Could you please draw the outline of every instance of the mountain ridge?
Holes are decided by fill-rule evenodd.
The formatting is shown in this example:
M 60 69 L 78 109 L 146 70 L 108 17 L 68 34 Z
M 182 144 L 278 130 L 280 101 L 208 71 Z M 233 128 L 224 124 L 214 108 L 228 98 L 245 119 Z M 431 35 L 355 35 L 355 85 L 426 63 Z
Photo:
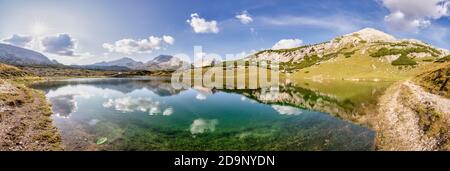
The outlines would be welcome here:
M 150 71 L 169 70 L 175 70 L 185 65 L 185 62 L 178 58 L 170 55 L 160 55 L 155 57 L 147 62 L 143 62 L 137 61 L 129 57 L 125 57 L 110 61 L 104 61 L 88 65 L 81 66 L 81 67 L 98 68 L 110 68 L 110 69 L 114 67 L 117 69 L 124 69 L 126 68 L 130 70 L 146 70 Z
M 64 65 L 55 60 L 51 60 L 46 56 L 41 53 L 28 49 L 8 44 L 0 43 L 0 63 L 2 63 L 17 66 L 34 66 L 65 67 L 69 67 L 85 69 L 104 70 L 118 71 L 135 70 L 162 71 L 160 70 L 175 70 L 181 67 L 186 66 L 186 62 L 176 57 L 169 55 L 159 55 L 145 63 L 143 62 L 137 61 L 129 57 L 123 57 L 115 60 L 99 62 L 87 65 Z
M 31 50 L 11 45 L 7 44 L 0 43 L 0 62 L 13 65 L 58 65 L 59 63 L 53 60 L 53 61 L 44 55 L 38 52 Z
M 145 70 L 176 70 L 187 66 L 187 62 L 177 57 L 169 55 L 159 55 L 146 63 Z
M 124 57 L 119 59 L 110 61 L 104 61 L 96 63 L 89 65 L 90 66 L 97 66 L 102 67 L 111 66 L 126 67 L 131 69 L 139 65 L 145 65 L 143 64 L 145 63 L 136 61 L 131 58 L 127 57 Z
M 280 72 L 295 74 L 300 77 L 322 80 L 322 79 L 375 80 L 383 80 L 398 77 L 405 77 L 418 72 L 426 66 L 431 65 L 446 56 L 450 54 L 449 50 L 433 47 L 433 46 L 414 39 L 398 39 L 384 32 L 371 28 L 367 28 L 354 32 L 340 36 L 325 42 L 288 49 L 270 50 L 263 50 L 243 59 L 244 61 L 259 60 L 265 60 L 275 62 L 280 64 Z

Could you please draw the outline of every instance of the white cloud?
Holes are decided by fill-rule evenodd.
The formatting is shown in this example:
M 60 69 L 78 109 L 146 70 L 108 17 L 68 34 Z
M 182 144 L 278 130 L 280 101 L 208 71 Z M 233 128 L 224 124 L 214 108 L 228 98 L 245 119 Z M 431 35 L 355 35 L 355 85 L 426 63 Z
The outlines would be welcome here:
M 55 54 L 51 54 L 49 53 L 45 54 L 49 59 L 58 61 L 60 63 L 67 65 L 84 65 L 91 64 L 94 62 L 92 61 L 101 62 L 99 61 L 110 59 L 109 57 L 105 57 L 101 55 L 97 55 L 86 52 L 81 53 L 75 52 L 75 56 L 77 57 L 69 56 L 62 56 Z M 40 47 L 37 49 L 33 49 L 37 51 L 42 51 Z
M 218 120 L 215 119 L 211 120 L 200 119 L 202 118 L 194 120 L 190 127 L 190 130 L 191 134 L 201 134 L 207 132 L 214 132 L 215 130 L 216 125 L 218 124 Z
M 93 126 L 98 125 L 96 124 L 100 121 L 97 119 L 91 119 L 88 123 L 88 125 Z
M 52 60 L 56 60 L 64 64 L 81 64 L 85 62 L 91 63 L 88 60 L 98 56 L 87 52 L 81 52 L 77 51 L 78 43 L 70 34 L 64 33 L 65 34 L 60 34 L 41 36 L 37 36 L 23 35 L 15 34 L 8 38 L 1 40 L 2 42 L 13 45 L 30 49 L 45 54 L 48 58 Z
M 219 29 L 215 20 L 207 21 L 203 18 L 200 17 L 197 13 L 193 13 L 192 15 L 191 13 L 191 19 L 186 21 L 188 22 L 193 29 L 195 33 L 218 33 L 219 31 Z
M 148 110 L 149 115 L 156 115 L 160 113 L 161 112 L 159 108 L 157 107 L 159 106 L 154 106 L 152 107 L 151 107 L 149 111 Z
M 302 111 L 301 110 L 294 107 L 287 106 L 273 105 L 272 104 L 272 108 L 276 110 L 279 114 L 284 115 L 298 115 L 302 114 Z
M 286 49 L 298 47 L 302 45 L 303 41 L 299 39 L 282 39 L 276 43 L 272 48 L 273 50 L 282 49 Z
M 253 18 L 251 17 L 247 11 L 243 11 L 241 14 L 234 16 L 238 19 L 239 19 L 242 24 L 248 24 L 252 22 L 253 22 Z
M 173 45 L 175 40 L 174 38 L 170 36 L 164 35 L 162 38 L 160 37 L 151 36 L 147 39 L 133 40 L 135 39 L 125 39 L 119 40 L 112 44 L 110 43 L 104 43 L 102 47 L 106 49 L 110 52 L 114 52 L 127 54 L 138 53 L 150 53 L 155 50 L 160 50 L 163 46 L 168 45 Z
M 201 100 L 202 101 L 207 99 L 208 98 L 204 95 L 200 93 L 199 92 L 196 96 L 197 101 L 198 100 Z
M 14 35 L 8 38 L 4 39 L 3 38 L 3 42 L 5 42 L 12 45 L 23 47 L 27 46 L 33 39 L 32 36 L 22 35 L 14 34 Z
M 154 101 L 150 98 L 142 98 L 122 97 L 124 98 L 110 99 L 109 100 L 103 103 L 103 107 L 108 108 L 112 108 L 123 113 L 138 112 L 146 112 L 150 115 L 156 115 L 161 114 L 161 106 L 159 101 Z M 168 107 L 170 108 L 165 109 L 162 113 L 163 116 L 170 116 L 173 112 L 173 108 Z
M 76 112 L 78 108 L 77 105 L 75 98 L 76 95 L 70 94 L 66 95 L 62 95 L 50 97 L 49 100 L 52 105 L 52 110 L 53 112 L 57 117 L 66 118 L 70 117 L 71 114 Z
M 243 95 L 240 99 L 242 100 L 240 101 L 246 101 L 248 99 L 244 96 Z
M 78 98 L 80 98 L 89 99 L 93 97 L 93 95 L 86 91 L 89 91 L 84 87 L 80 87 L 77 89 L 72 89 L 69 87 L 61 89 L 57 89 L 62 91 L 52 91 L 47 94 L 48 97 L 54 97 L 61 96 L 72 95 Z
M 44 52 L 55 54 L 63 56 L 76 56 L 74 51 L 75 51 L 77 42 L 68 34 L 57 34 L 59 35 L 45 37 L 41 40 L 41 44 Z
M 175 40 L 172 36 L 170 36 L 164 35 L 163 38 L 164 42 L 168 44 L 173 45 Z
M 70 116 L 73 113 L 77 111 L 77 101 L 80 100 L 84 100 L 89 99 L 95 96 L 93 92 L 92 87 L 88 86 L 77 86 L 75 87 L 71 86 L 67 86 L 58 89 L 54 91 L 49 91 L 46 95 L 51 103 L 52 103 L 52 108 L 56 116 L 66 118 Z
M 393 28 L 397 30 L 406 31 L 417 31 L 422 28 L 425 28 L 431 25 L 432 20 L 438 19 L 442 17 L 449 16 L 450 0 L 387 0 L 382 0 L 382 4 L 390 11 L 389 15 L 385 16 L 385 22 L 389 24 Z
M 168 108 L 163 111 L 163 116 L 171 116 L 172 115 L 174 111 L 173 108 Z

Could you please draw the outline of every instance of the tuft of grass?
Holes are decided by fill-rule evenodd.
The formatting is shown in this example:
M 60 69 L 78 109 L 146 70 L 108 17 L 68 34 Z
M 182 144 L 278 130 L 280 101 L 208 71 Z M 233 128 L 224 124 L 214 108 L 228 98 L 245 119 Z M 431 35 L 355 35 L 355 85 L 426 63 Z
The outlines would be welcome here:
M 432 93 L 438 94 L 450 98 L 450 65 L 444 65 L 446 66 L 441 66 L 437 69 L 434 70 L 430 72 L 427 72 L 421 75 L 416 78 L 416 82 L 426 89 Z
M 440 62 L 441 63 L 450 61 L 450 55 L 448 55 L 444 57 L 437 60 L 436 62 Z
M 41 133 L 34 137 L 32 138 L 36 141 L 43 141 L 48 142 L 53 144 L 57 144 L 61 142 L 61 138 L 56 132 L 55 134 L 55 130 L 44 130 L 46 131 L 42 131 Z
M 4 79 L 8 79 L 20 77 L 24 77 L 29 75 L 28 73 L 16 67 L 0 63 L 0 78 Z

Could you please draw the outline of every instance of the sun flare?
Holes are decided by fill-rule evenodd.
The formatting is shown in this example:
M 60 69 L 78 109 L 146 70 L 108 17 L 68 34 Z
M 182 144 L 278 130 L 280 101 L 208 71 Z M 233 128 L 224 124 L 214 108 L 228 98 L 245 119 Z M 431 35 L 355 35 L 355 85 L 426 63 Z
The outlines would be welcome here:
M 44 34 L 47 30 L 47 28 L 45 24 L 41 22 L 35 22 L 31 25 L 30 30 L 33 35 L 40 35 Z

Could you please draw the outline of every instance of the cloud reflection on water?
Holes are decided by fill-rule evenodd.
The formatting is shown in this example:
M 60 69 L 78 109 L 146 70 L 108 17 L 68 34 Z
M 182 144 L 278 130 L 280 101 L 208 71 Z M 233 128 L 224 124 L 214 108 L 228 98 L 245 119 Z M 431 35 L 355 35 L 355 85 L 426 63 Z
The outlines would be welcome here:
M 63 118 L 69 118 L 71 114 L 75 113 L 77 111 L 78 107 L 78 103 L 76 99 L 76 98 L 80 98 L 89 99 L 93 97 L 93 95 L 89 93 L 89 87 L 87 86 L 67 86 L 53 91 L 49 91 L 46 96 L 48 97 L 48 99 L 52 105 L 52 110 L 54 114 L 58 117 Z
M 196 96 L 196 99 L 202 101 L 207 99 L 208 98 L 204 95 L 200 93 L 199 92 Z
M 103 107 L 108 108 L 112 108 L 123 113 L 138 112 L 146 112 L 150 115 L 156 115 L 161 114 L 165 116 L 170 116 L 173 112 L 173 108 L 169 107 L 170 108 L 167 108 L 161 112 L 161 103 L 150 98 L 145 98 L 139 97 L 135 98 L 127 96 L 128 97 L 117 98 L 115 99 L 111 98 L 107 100 L 107 101 L 103 103 Z
M 50 97 L 49 100 L 52 105 L 52 110 L 53 112 L 57 117 L 66 118 L 70 117 L 71 114 L 77 111 L 77 103 L 75 99 L 75 97 L 76 95 L 71 94 L 73 95 L 68 94 L 70 95 L 62 95 Z
M 289 106 L 273 105 L 272 104 L 272 108 L 276 110 L 279 114 L 284 115 L 298 115 L 302 114 L 302 110 L 299 109 L 294 107 Z
M 216 128 L 216 125 L 219 123 L 217 119 L 208 120 L 200 118 L 195 120 L 194 120 L 190 127 L 190 130 L 191 134 L 195 135 L 198 134 L 202 134 L 208 132 L 214 132 Z

